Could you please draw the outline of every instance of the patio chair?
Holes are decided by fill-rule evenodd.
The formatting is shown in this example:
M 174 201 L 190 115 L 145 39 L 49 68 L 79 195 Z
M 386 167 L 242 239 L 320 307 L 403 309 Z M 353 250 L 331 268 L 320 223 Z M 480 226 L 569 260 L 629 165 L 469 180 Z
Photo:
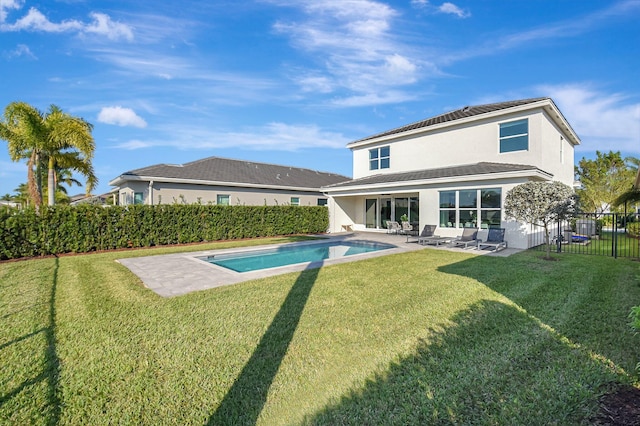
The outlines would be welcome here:
M 463 232 L 461 236 L 458 237 L 451 241 L 453 247 L 458 247 L 469 248 L 470 246 L 474 247 L 477 246 L 478 241 L 477 238 L 478 228 L 463 228 Z
M 413 230 L 413 226 L 407 221 L 402 221 L 401 226 L 401 232 L 406 235 L 410 235 L 414 232 Z
M 504 240 L 505 230 L 504 228 L 490 228 L 488 231 L 487 241 L 483 241 L 479 240 L 477 245 L 477 249 L 480 250 L 487 247 L 492 247 L 494 252 L 502 248 L 507 248 L 507 242 Z
M 399 223 L 395 221 L 387 221 L 387 233 L 392 234 L 398 234 L 401 230 L 402 229 Z

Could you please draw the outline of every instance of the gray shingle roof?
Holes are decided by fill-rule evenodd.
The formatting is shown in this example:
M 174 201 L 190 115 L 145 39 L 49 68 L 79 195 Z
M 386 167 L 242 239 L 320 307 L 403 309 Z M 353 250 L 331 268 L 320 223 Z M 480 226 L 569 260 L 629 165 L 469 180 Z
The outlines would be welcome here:
M 405 182 L 426 180 L 430 179 L 447 178 L 474 175 L 484 175 L 511 172 L 530 171 L 550 175 L 534 166 L 526 165 L 502 163 L 481 162 L 474 164 L 446 167 L 442 168 L 419 170 L 399 173 L 379 174 L 326 186 L 324 189 L 331 189 L 346 188 L 355 186 Z
M 382 137 L 401 133 L 461 119 L 487 113 L 537 102 L 544 100 L 552 100 L 543 96 L 542 98 L 535 98 L 511 101 L 489 104 L 474 106 L 467 106 L 457 110 L 449 112 L 430 118 L 416 122 L 394 129 L 380 133 L 352 142 L 353 143 L 361 142 Z
M 307 188 L 317 188 L 349 180 L 350 178 L 342 175 L 302 168 L 239 160 L 216 157 L 211 157 L 179 165 L 163 164 L 154 165 L 122 173 L 120 177 L 126 180 L 127 176 L 173 179 L 180 179 L 196 181 L 208 181 L 273 186 Z

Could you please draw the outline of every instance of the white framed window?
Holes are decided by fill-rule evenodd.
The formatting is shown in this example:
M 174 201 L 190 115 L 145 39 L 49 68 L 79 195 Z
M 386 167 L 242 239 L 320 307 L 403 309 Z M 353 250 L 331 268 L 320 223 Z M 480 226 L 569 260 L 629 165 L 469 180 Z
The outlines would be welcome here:
M 390 167 L 390 146 L 385 146 L 383 147 L 375 148 L 369 150 L 369 156 L 370 170 L 385 169 Z
M 216 204 L 219 205 L 230 205 L 230 195 L 226 194 L 219 194 L 217 195 Z
M 524 151 L 528 150 L 528 142 L 529 138 L 528 127 L 528 118 L 500 124 L 499 145 L 499 152 L 504 153 L 518 151 Z
M 328 202 L 328 199 L 324 198 L 318 198 L 317 201 L 317 205 L 320 206 L 327 206 Z
M 500 227 L 501 223 L 501 188 L 489 188 L 487 189 L 453 190 L 445 191 L 440 191 L 439 195 L 440 205 L 440 227 L 447 228 L 483 228 Z
M 290 202 L 290 204 L 294 206 L 298 206 L 300 205 L 300 201 L 299 197 L 291 197 Z

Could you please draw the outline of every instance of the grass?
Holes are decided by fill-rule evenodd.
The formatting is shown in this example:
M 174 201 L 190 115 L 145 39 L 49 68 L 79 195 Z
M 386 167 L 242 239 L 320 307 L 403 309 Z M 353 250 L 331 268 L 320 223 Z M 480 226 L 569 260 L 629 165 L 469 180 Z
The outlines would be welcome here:
M 598 239 L 590 239 L 587 245 L 577 243 L 563 244 L 561 246 L 562 251 L 567 253 L 591 254 L 596 255 L 613 256 L 614 236 L 612 232 L 602 231 Z M 636 238 L 634 238 L 625 233 L 620 232 L 615 234 L 615 243 L 616 251 L 615 255 L 618 257 L 634 258 L 636 259 L 640 258 L 640 241 Z M 556 244 L 551 244 L 551 251 L 555 252 L 557 248 Z M 546 246 L 542 245 L 537 248 L 539 250 L 546 250 Z
M 0 424 L 371 424 L 583 424 L 598 410 L 598 397 L 618 383 L 639 384 L 634 367 L 640 356 L 640 336 L 632 334 L 627 316 L 632 306 L 640 304 L 640 265 L 632 260 L 563 254 L 553 262 L 541 260 L 541 253 L 527 252 L 505 258 L 429 250 L 382 257 L 269 278 L 168 299 L 161 298 L 141 286 L 136 277 L 116 262 L 116 258 L 195 250 L 193 246 L 0 263 Z M 274 239 L 233 243 L 245 245 L 288 241 Z M 213 243 L 196 250 L 230 246 Z

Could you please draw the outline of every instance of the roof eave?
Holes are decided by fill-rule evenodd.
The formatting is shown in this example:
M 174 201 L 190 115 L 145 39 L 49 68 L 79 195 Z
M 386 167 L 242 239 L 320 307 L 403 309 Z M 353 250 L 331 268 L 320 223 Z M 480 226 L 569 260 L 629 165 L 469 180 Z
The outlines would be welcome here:
M 371 193 L 371 190 L 379 190 L 384 191 L 399 187 L 434 185 L 446 183 L 463 183 L 482 180 L 499 180 L 521 178 L 526 178 L 544 181 L 548 181 L 553 179 L 553 175 L 544 171 L 536 169 L 505 172 L 476 174 L 426 179 L 401 181 L 348 186 L 346 187 L 324 187 L 320 189 L 325 193 L 333 196 L 348 195 L 360 195 L 359 190 L 362 194 Z
M 567 135 L 573 145 L 579 145 L 581 141 L 550 97 L 538 101 L 522 105 L 485 113 L 475 115 L 415 129 L 389 135 L 374 138 L 355 141 L 347 144 L 347 148 L 352 149 L 373 144 L 388 142 L 395 139 L 407 137 L 439 130 L 450 127 L 496 117 L 503 115 L 525 111 L 538 108 L 547 109 L 547 113 L 552 112 L 551 117 L 563 130 Z
M 320 187 L 299 187 L 284 185 L 261 184 L 249 183 L 235 182 L 217 181 L 179 178 L 173 178 L 153 176 L 122 175 L 109 182 L 109 185 L 114 186 L 120 186 L 125 182 L 129 181 L 146 182 L 158 182 L 169 183 L 190 184 L 212 186 L 218 186 L 237 187 L 261 189 L 273 189 L 294 191 L 303 192 L 320 192 Z

